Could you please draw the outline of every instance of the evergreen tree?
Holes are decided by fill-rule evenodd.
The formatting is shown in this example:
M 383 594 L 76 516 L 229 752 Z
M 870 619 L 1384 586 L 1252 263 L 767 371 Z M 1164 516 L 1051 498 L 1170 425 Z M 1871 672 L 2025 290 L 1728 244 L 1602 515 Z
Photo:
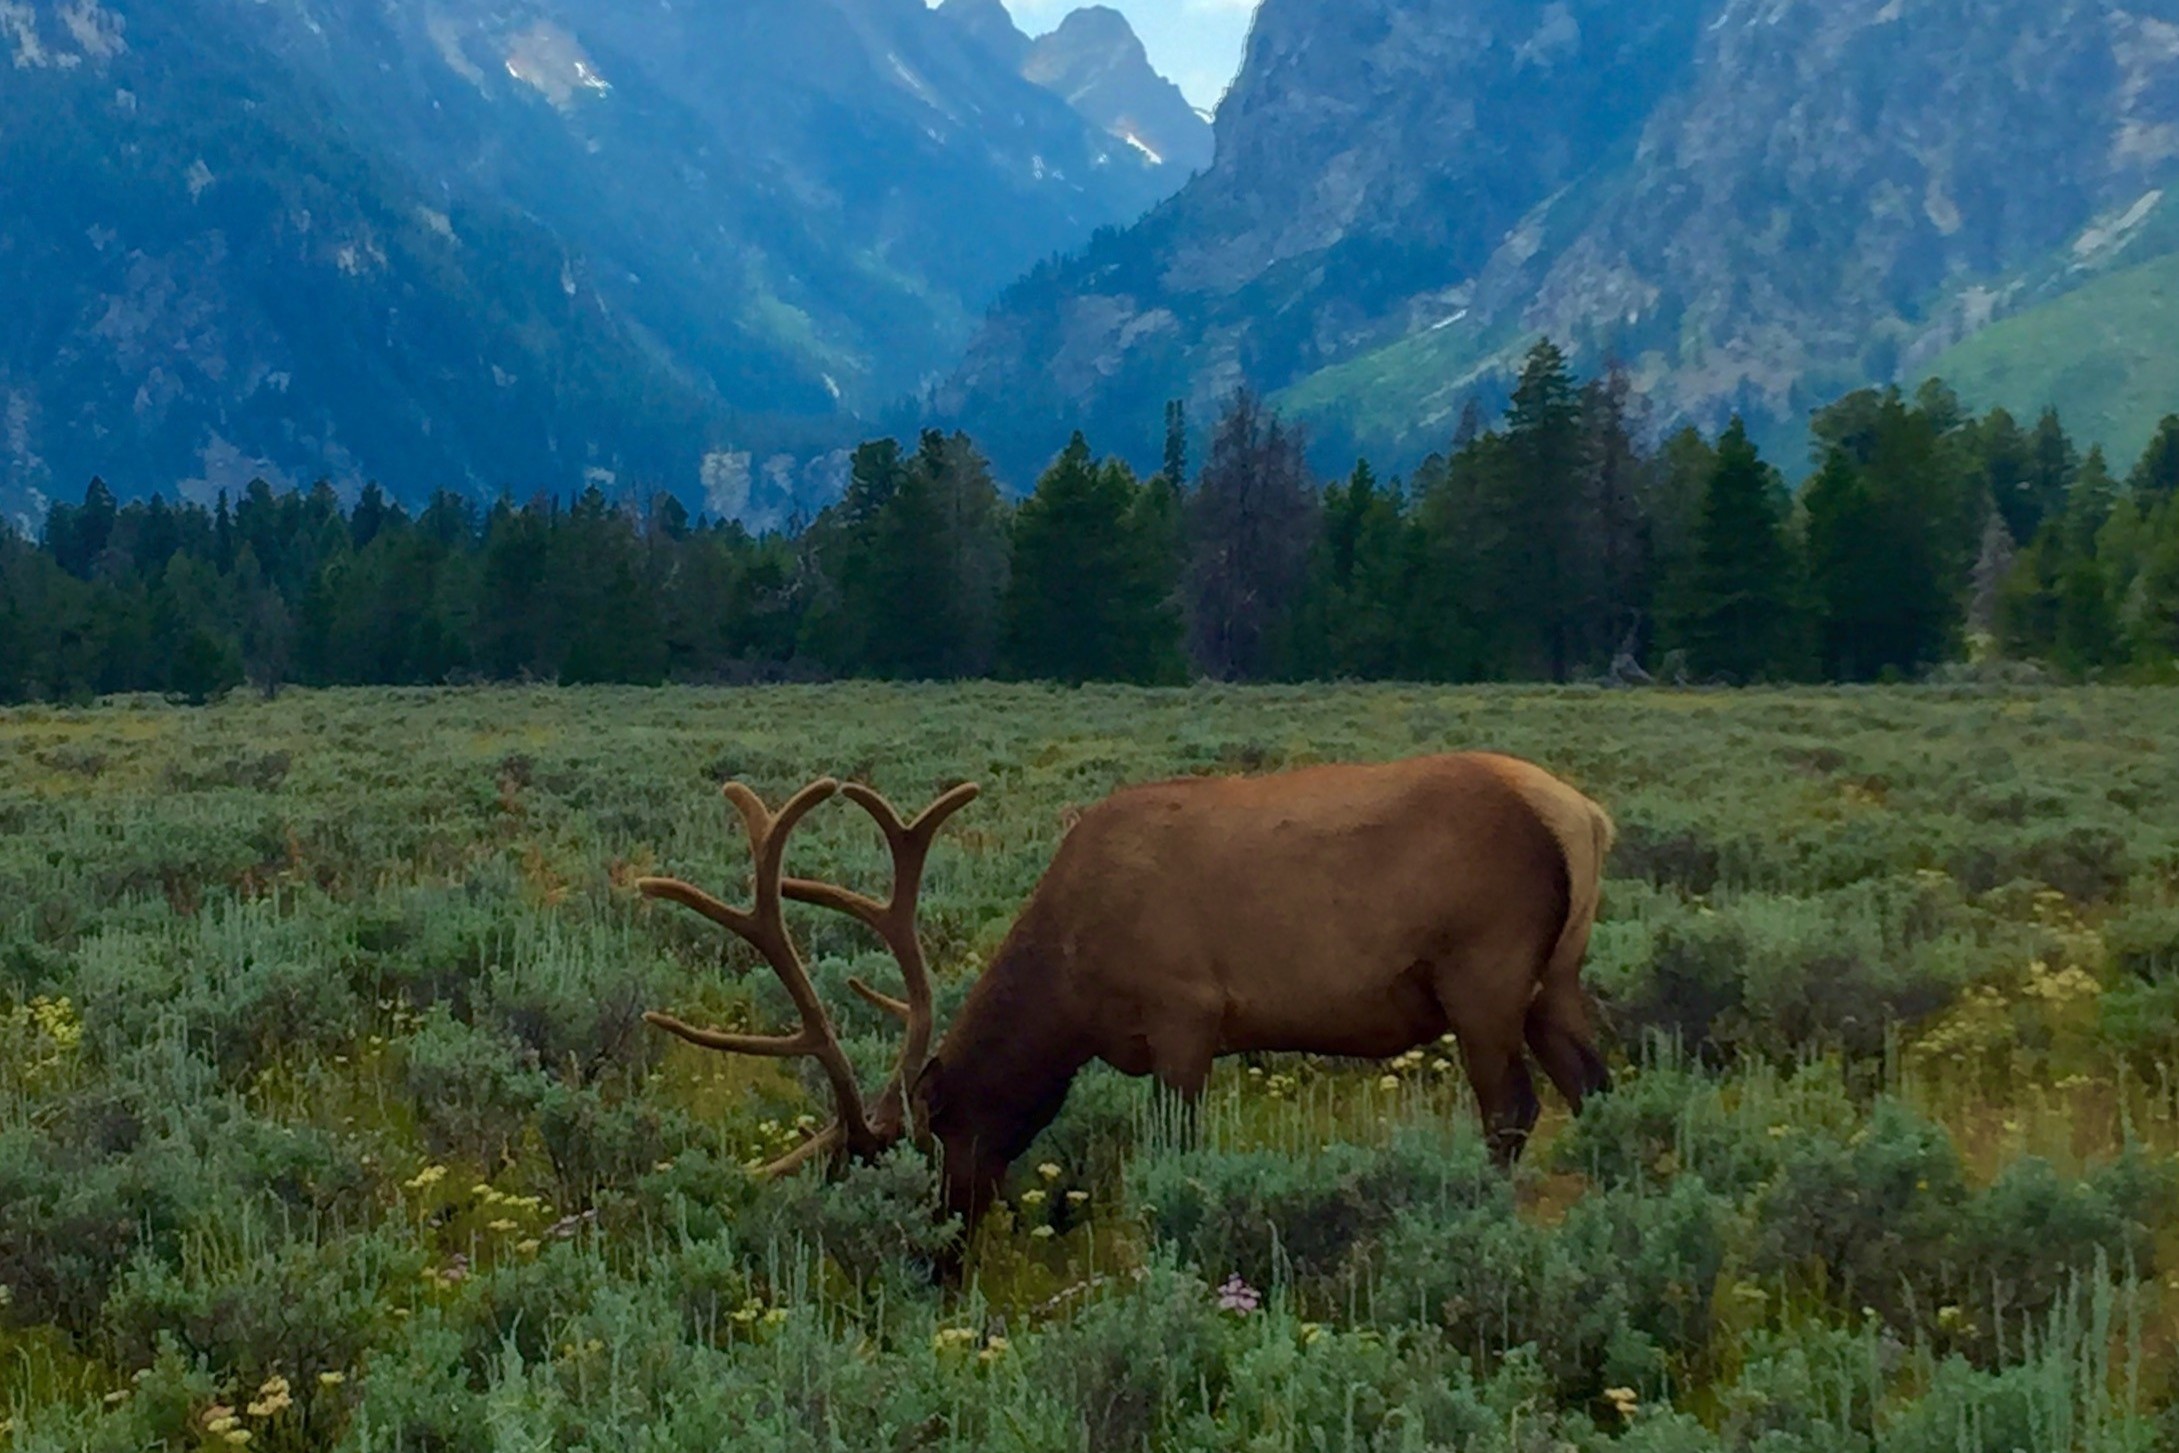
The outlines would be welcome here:
M 2098 446 L 2080 464 L 2062 512 L 2046 521 L 2032 546 L 2021 554 L 2001 604 L 2000 617 L 2008 650 L 2025 657 L 2046 659 L 2067 674 L 2086 675 L 2116 664 L 2122 653 L 2120 619 L 2099 544 L 2119 502 L 2119 489 Z
M 2028 509 L 2034 523 L 2027 528 L 2015 527 L 2015 538 L 2024 541 L 2030 540 L 2043 523 L 2062 512 L 2082 462 L 2055 408 L 2045 407 L 2030 438 Z
M 1307 679 L 1387 680 L 1402 670 L 1403 610 L 1411 581 L 1414 556 L 1398 490 L 1380 490 L 1367 460 L 1362 460 L 1346 483 L 1333 485 L 1325 492 L 1321 529 L 1300 604 L 1289 673 Z
M 2179 668 L 2179 494 L 2166 497 L 2150 518 L 2150 531 L 2138 585 L 2139 609 L 2131 630 L 2130 657 L 2143 674 L 2169 681 Z
M 1786 528 L 1786 503 L 1782 484 L 1748 438 L 1744 424 L 1736 417 L 1717 446 L 1717 460 L 1706 491 L 1680 631 L 1693 669 L 1701 675 L 1742 683 L 1791 677 L 1799 667 L 1794 579 L 1795 565 Z
M 1165 413 L 1165 431 L 1161 476 L 1174 490 L 1184 490 L 1188 481 L 1187 426 L 1185 401 L 1175 399 L 1167 403 Z
M 2164 417 L 2129 479 L 2129 489 L 2151 508 L 2179 495 L 2179 414 Z
M 1875 673 L 1887 613 L 1885 572 L 1890 568 L 1883 516 L 1863 473 L 1842 448 L 1834 446 L 1803 495 L 1807 519 L 1807 566 L 1821 672 L 1830 680 L 1856 680 Z
M 1696 428 L 1687 425 L 1666 439 L 1653 465 L 1645 521 L 1652 562 L 1654 611 L 1657 619 L 1656 647 L 1660 654 L 1684 653 L 1688 644 L 1680 634 L 1680 625 L 1690 618 L 1692 592 L 1704 504 L 1717 463 L 1716 451 Z
M 116 499 L 102 478 L 91 479 L 80 507 L 56 506 L 49 511 L 46 526 L 46 548 L 61 569 L 81 580 L 89 580 L 107 547 L 119 514 Z
M 1496 628 L 1511 648 L 1515 671 L 1567 681 L 1580 654 L 1580 625 L 1598 591 L 1582 545 L 1582 491 L 1585 464 L 1581 400 L 1563 354 L 1546 339 L 1531 350 L 1513 395 L 1504 430 L 1502 493 L 1493 503 L 1505 518 L 1495 562 Z
M 916 466 L 901 470 L 890 496 L 868 521 L 842 583 L 848 599 L 856 603 L 864 669 L 892 679 L 935 680 L 946 675 L 950 646 L 963 630 L 962 604 L 946 557 L 938 464 L 928 456 L 936 452 L 927 438 L 925 455 Z
M 399 513 L 398 507 L 389 503 L 377 482 L 367 484 L 349 517 L 349 532 L 351 548 L 359 554 L 367 548 Z
M 931 478 L 939 509 L 940 549 L 953 598 L 954 633 L 947 646 L 942 674 L 957 678 L 987 676 L 995 669 L 1002 630 L 1003 597 L 1011 561 L 1006 511 L 988 463 L 965 433 L 943 437 L 927 433 L 917 466 Z
M 2122 662 L 2121 620 L 2112 560 L 2103 548 L 2122 504 L 2121 490 L 2099 446 L 2093 447 L 2081 467 L 2059 524 L 2053 657 L 2062 670 L 2079 677 L 2097 673 Z
M 509 680 L 524 674 L 541 675 L 546 671 L 542 633 L 553 625 L 545 616 L 550 552 L 549 525 L 540 510 L 518 509 L 504 496 L 491 509 L 483 529 L 477 591 L 478 628 L 475 651 L 476 663 L 494 679 Z
M 1458 435 L 1466 436 L 1449 457 L 1431 457 L 1416 471 L 1415 569 L 1401 658 L 1425 679 L 1465 683 L 1504 674 L 1492 591 L 1505 543 L 1505 516 L 1493 507 L 1506 472 L 1502 437 L 1487 431 L 1471 433 L 1466 419 Z
M 1615 361 L 1602 376 L 1581 391 L 1582 466 L 1583 476 L 1575 537 L 1587 555 L 1583 572 L 1589 583 L 1587 618 L 1576 629 L 1577 658 L 1597 664 L 1610 663 L 1623 651 L 1638 659 L 1652 629 L 1653 591 L 1650 512 L 1655 470 L 1637 445 L 1638 424 L 1632 381 Z
M 1826 472 L 1808 492 L 1811 584 L 1819 611 L 1818 629 L 1826 671 L 1842 679 L 1872 679 L 1885 673 L 1913 673 L 1957 650 L 1981 524 L 1973 507 L 1981 492 L 1970 480 L 1967 455 L 1955 424 L 1961 414 L 1949 396 L 1928 391 L 1911 409 L 1896 390 L 1859 394 L 1817 417 L 1814 433 L 1830 442 Z
M 2048 503 L 2038 496 L 2034 439 L 2001 407 L 1992 411 L 1974 430 L 1973 447 L 1983 484 L 2009 538 L 2016 542 L 2033 538 Z
M 1178 629 L 1157 541 L 1147 531 L 1135 480 L 1120 462 L 1095 463 L 1086 440 L 1078 432 L 1016 513 L 1013 523 L 1013 563 L 1005 603 L 1005 663 L 1012 676 L 1075 683 L 1106 680 L 1151 683 L 1173 679 L 1178 663 Z

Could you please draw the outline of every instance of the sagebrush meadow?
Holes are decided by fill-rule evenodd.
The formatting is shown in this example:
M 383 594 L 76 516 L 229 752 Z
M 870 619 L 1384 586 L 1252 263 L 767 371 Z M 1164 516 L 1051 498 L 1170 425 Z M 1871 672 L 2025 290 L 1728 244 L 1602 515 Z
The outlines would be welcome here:
M 738 690 L 382 690 L 0 711 L 0 1444 L 19 1449 L 1363 1449 L 2150 1453 L 2179 1445 L 2179 695 L 2161 690 L 1946 688 L 1755 692 L 1350 688 L 1133 690 L 858 686 Z M 832 1111 L 815 1066 L 704 1055 L 643 1022 L 651 1009 L 755 1032 L 792 1029 L 792 1006 L 752 953 L 634 884 L 666 873 L 740 902 L 750 865 L 721 784 L 740 780 L 775 804 L 820 776 L 867 782 L 911 811 L 964 781 L 983 792 L 937 839 L 920 915 L 943 1028 L 1081 808 L 1128 782 L 1466 749 L 1527 756 L 1606 804 L 1621 828 L 1587 974 L 1607 1022 L 1616 1087 L 1573 1123 L 1547 1088 L 1544 1126 L 1511 1180 L 1493 1170 L 1451 1045 L 1386 1063 L 1221 1061 L 1196 1139 L 1145 1084 L 1092 1070 L 968 1249 L 965 1291 L 934 1289 L 931 1168 L 910 1149 L 844 1174 L 759 1183 L 748 1170 L 794 1150 Z M 867 1091 L 891 1068 L 898 1030 L 847 981 L 891 985 L 892 957 L 857 923 L 796 907 L 789 918 Z M 793 872 L 878 891 L 891 861 L 866 817 L 818 812 L 795 837 Z

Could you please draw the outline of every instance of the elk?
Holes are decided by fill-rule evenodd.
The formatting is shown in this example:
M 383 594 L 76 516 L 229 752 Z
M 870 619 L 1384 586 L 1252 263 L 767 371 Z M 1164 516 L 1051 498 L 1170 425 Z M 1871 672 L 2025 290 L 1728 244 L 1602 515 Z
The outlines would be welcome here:
M 1540 1113 L 1524 1044 L 1574 1111 L 1610 1085 L 1580 979 L 1615 828 L 1603 808 L 1536 765 L 1499 755 L 1462 753 L 1378 765 L 1310 767 L 1270 776 L 1186 779 L 1128 788 L 1082 813 L 942 1042 L 934 1050 L 931 981 L 915 921 L 925 868 L 939 829 L 979 794 L 974 785 L 953 789 L 911 823 L 866 786 L 843 791 L 878 823 L 894 858 L 893 892 L 882 902 L 830 884 L 782 876 L 787 836 L 815 807 L 844 790 L 829 778 L 810 785 L 774 814 L 744 785 L 724 789 L 746 825 L 755 866 L 755 907 L 735 910 L 680 880 L 644 878 L 641 893 L 686 905 L 750 943 L 780 976 L 802 1021 L 799 1032 L 777 1037 L 729 1034 L 653 1013 L 649 1022 L 697 1046 L 738 1055 L 815 1058 L 831 1083 L 838 1115 L 826 1130 L 760 1174 L 780 1176 L 821 1157 L 869 1157 L 904 1139 L 938 1150 L 946 1206 L 972 1231 L 1013 1163 L 1057 1116 L 1079 1071 L 1097 1059 L 1132 1077 L 1153 1076 L 1189 1103 L 1201 1095 L 1217 1058 L 1251 1052 L 1292 1052 L 1383 1060 L 1455 1035 L 1497 1161 L 1516 1161 Z M 876 1101 L 867 1103 L 783 919 L 784 900 L 830 908 L 863 922 L 887 945 L 900 967 L 905 995 L 897 1000 L 856 979 L 853 992 L 904 1023 L 903 1050 Z

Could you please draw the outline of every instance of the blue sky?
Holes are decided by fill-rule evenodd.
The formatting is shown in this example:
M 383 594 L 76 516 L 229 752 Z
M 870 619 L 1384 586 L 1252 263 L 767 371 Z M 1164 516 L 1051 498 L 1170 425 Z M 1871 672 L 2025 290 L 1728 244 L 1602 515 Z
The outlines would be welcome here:
M 1238 70 L 1256 0 L 1102 0 L 1127 14 L 1160 70 L 1174 80 L 1198 107 L 1212 109 Z M 1034 35 L 1052 29 L 1085 0 L 1005 0 L 1020 25 Z

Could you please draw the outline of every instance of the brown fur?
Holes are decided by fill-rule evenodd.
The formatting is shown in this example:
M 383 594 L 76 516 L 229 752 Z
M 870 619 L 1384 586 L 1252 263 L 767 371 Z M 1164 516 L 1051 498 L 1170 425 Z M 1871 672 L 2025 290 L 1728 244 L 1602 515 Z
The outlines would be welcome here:
M 1218 1057 L 1261 1050 L 1387 1059 L 1454 1033 L 1500 1161 L 1517 1158 L 1540 1110 L 1522 1052 L 1524 1042 L 1573 1108 L 1608 1085 L 1580 979 L 1614 828 L 1601 807 L 1530 763 L 1469 753 L 1371 766 L 1321 766 L 1269 777 L 1182 780 L 1125 790 L 1083 814 L 914 1090 L 922 1120 L 944 1147 L 949 1204 L 973 1223 L 1009 1165 L 1057 1115 L 1075 1074 L 1094 1059 L 1196 1097 Z

